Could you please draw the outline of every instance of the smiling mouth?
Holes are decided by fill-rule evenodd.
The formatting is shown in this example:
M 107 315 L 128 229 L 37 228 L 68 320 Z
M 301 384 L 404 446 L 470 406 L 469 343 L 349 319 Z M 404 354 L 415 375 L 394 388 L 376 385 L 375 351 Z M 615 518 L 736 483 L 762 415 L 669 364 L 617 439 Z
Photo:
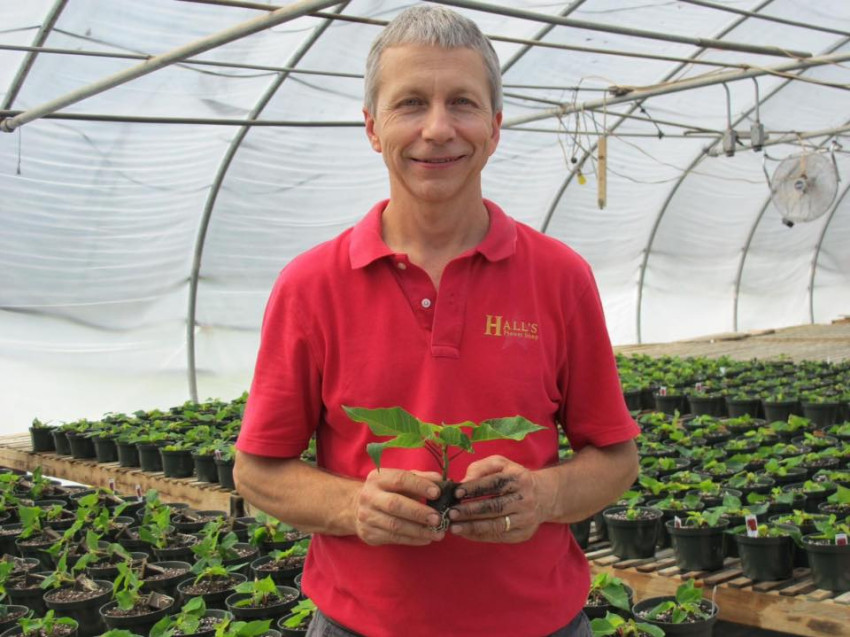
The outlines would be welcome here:
M 445 164 L 453 162 L 463 158 L 465 156 L 461 155 L 460 156 L 444 158 L 424 159 L 415 159 L 413 160 L 419 163 L 430 164 Z

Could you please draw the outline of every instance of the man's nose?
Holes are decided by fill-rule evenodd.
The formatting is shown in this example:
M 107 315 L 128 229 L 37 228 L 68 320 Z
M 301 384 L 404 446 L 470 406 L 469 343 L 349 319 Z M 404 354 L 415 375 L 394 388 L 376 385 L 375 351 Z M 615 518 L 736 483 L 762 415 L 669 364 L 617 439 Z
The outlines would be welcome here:
M 423 127 L 422 134 L 424 139 L 438 143 L 445 143 L 454 137 L 454 125 L 451 114 L 444 104 L 432 104 L 428 109 Z

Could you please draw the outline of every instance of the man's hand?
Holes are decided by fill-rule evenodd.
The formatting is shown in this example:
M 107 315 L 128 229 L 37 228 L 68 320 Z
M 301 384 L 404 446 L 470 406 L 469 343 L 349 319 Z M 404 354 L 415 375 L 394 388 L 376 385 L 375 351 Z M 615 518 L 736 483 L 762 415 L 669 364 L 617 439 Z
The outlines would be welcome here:
M 355 526 L 357 534 L 364 542 L 371 545 L 398 544 L 414 546 L 423 546 L 444 538 L 444 532 L 435 530 L 440 523 L 440 515 L 432 508 L 421 502 L 426 499 L 433 499 L 439 496 L 440 490 L 436 483 L 441 479 L 438 473 L 385 469 L 371 471 L 359 492 L 355 504 Z
M 456 494 L 464 501 L 450 510 L 451 532 L 475 541 L 517 543 L 525 541 L 532 537 L 541 523 L 548 519 L 543 505 L 547 498 L 544 485 L 534 472 L 502 456 L 491 456 L 471 464 L 461 484 L 456 490 Z

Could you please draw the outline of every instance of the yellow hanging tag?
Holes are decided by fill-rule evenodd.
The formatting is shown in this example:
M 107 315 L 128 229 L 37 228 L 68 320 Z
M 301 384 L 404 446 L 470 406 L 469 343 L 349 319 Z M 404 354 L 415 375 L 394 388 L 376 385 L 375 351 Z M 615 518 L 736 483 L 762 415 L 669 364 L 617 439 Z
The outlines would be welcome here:
M 581 185 L 585 185 L 587 182 L 587 178 L 580 172 L 578 172 L 578 177 L 577 175 L 578 183 Z

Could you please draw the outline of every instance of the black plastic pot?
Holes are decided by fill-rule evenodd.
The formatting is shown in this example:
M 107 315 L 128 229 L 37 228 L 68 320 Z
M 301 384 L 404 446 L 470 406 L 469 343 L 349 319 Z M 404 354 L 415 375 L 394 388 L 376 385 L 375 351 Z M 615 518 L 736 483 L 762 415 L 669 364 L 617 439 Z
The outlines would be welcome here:
M 589 620 L 600 618 L 604 618 L 607 613 L 610 612 L 617 614 L 627 619 L 631 617 L 630 610 L 623 609 L 608 603 L 597 605 L 585 605 L 583 611 Z M 623 585 L 627 593 L 629 609 L 634 605 L 634 589 L 624 583 Z
M 92 440 L 88 435 L 75 432 L 67 432 L 67 438 L 71 452 L 72 457 L 76 459 L 91 459 L 96 457 L 94 444 Z
M 52 433 L 53 429 L 46 427 L 30 427 L 29 431 L 31 436 L 32 450 L 34 452 L 50 452 L 55 451 L 55 442 Z
M 726 415 L 726 404 L 724 396 L 720 395 L 714 396 L 702 396 L 688 395 L 687 399 L 690 407 L 690 413 L 696 416 L 701 415 L 709 415 L 718 417 L 722 417 Z
M 217 519 L 226 519 L 228 514 L 222 510 L 206 510 L 184 509 L 183 511 L 177 512 L 172 516 L 171 523 L 178 532 L 183 533 L 195 533 L 201 531 L 206 524 Z M 197 520 L 193 519 L 186 519 L 186 516 L 199 518 Z
M 727 412 L 730 418 L 733 418 L 746 415 L 750 415 L 754 418 L 759 418 L 761 410 L 761 399 L 757 398 L 751 398 L 737 399 L 726 397 L 726 402 Z
M 6 587 L 7 595 L 9 600 L 12 604 L 25 606 L 31 609 L 36 616 L 43 616 L 47 611 L 43 598 L 45 591 L 38 586 L 42 580 L 38 579 L 38 582 L 34 581 L 32 586 L 28 588 L 14 588 L 7 582 Z M 48 575 L 47 571 L 40 573 L 40 575 Z M 38 578 L 32 578 L 34 580 Z
M 225 590 L 207 593 L 200 595 L 204 600 L 207 608 L 212 609 L 227 610 L 225 601 L 230 595 L 234 593 L 234 588 L 239 584 L 247 580 L 246 576 L 239 574 L 231 574 L 232 582 L 230 587 Z M 177 587 L 177 590 L 181 600 L 184 604 L 190 597 L 199 596 L 190 590 L 195 581 L 195 576 L 190 576 L 189 578 L 180 582 Z
M 744 576 L 754 581 L 774 581 L 787 579 L 792 576 L 794 559 L 794 542 L 789 536 L 767 537 L 751 537 L 739 534 L 735 536 Z
M 139 460 L 139 465 L 142 471 L 147 472 L 159 472 L 163 470 L 162 463 L 162 458 L 160 454 L 160 444 L 156 443 L 137 443 L 136 446 L 138 450 Z
M 267 564 L 274 559 L 268 555 L 264 555 L 253 560 L 249 566 L 249 573 L 252 578 L 257 578 L 261 579 L 269 575 L 277 585 L 295 585 L 295 579 L 303 570 L 303 565 L 296 567 L 271 570 L 262 570 L 263 565 Z
M 218 481 L 222 488 L 228 490 L 235 490 L 235 484 L 233 476 L 233 460 L 227 460 L 215 459 L 215 462 L 218 474 Z
M 241 568 L 236 569 L 234 572 L 240 573 L 244 575 L 248 575 L 250 570 L 250 564 L 254 561 L 259 558 L 259 548 L 249 543 L 237 542 L 232 548 L 246 554 L 222 560 L 222 564 L 227 567 L 233 567 L 241 564 Z
M 119 574 L 118 564 L 105 564 L 99 565 L 95 564 L 86 567 L 85 571 L 88 577 L 93 579 L 112 580 Z M 149 553 L 135 551 L 130 554 L 136 564 L 149 558 Z
M 193 454 L 194 468 L 197 480 L 201 482 L 219 483 L 218 470 L 215 463 L 215 455 L 205 455 Z
M 22 626 L 16 625 L 0 633 L 0 637 L 21 637 L 23 634 Z M 68 632 L 60 633 L 65 637 L 78 637 L 78 626 L 74 625 Z M 58 631 L 54 634 L 60 634 Z
M 668 414 L 673 414 L 677 411 L 681 414 L 688 413 L 688 403 L 684 394 L 673 394 L 661 395 L 656 393 L 654 397 L 656 410 Z
M 186 561 L 194 563 L 195 557 L 191 547 L 197 542 L 192 542 L 179 545 L 160 548 L 152 546 L 151 550 L 158 561 Z M 187 534 L 182 534 L 188 537 L 192 537 L 197 541 L 198 537 Z
M 138 635 L 147 635 L 154 624 L 164 617 L 174 608 L 174 598 L 167 597 L 172 603 L 160 609 L 152 609 L 147 613 L 136 615 L 110 615 L 109 611 L 117 607 L 118 601 L 113 601 L 109 602 L 100 607 L 99 612 L 102 620 L 106 625 L 108 629 L 127 630 Z
M 67 431 L 55 427 L 51 432 L 54 442 L 55 451 L 57 455 L 71 455 L 71 448 L 67 436 Z
M 615 515 L 628 507 L 611 507 L 603 512 L 608 531 L 608 535 L 614 555 L 624 559 L 650 558 L 654 556 L 660 528 L 661 511 L 648 507 L 638 507 L 638 509 L 650 512 L 651 517 L 646 519 L 625 520 L 617 519 Z
M 31 613 L 31 609 L 23 605 L 5 604 L 5 614 L 3 618 L 0 618 L 0 632 L 4 632 L 17 624 L 18 620 L 23 617 L 28 617 Z
M 53 609 L 58 616 L 72 617 L 79 623 L 78 634 L 82 637 L 92 637 L 105 631 L 106 626 L 99 613 L 99 608 L 109 601 L 112 594 L 112 583 L 104 580 L 94 580 L 104 590 L 88 599 L 71 601 L 56 601 L 51 598 L 52 590 L 45 593 L 44 602 L 48 609 Z
M 187 478 L 194 475 L 194 463 L 190 450 L 166 450 L 163 448 L 158 448 L 161 455 L 161 463 L 163 472 L 165 477 L 180 478 Z
M 118 440 L 116 444 L 117 449 L 119 466 L 124 467 L 139 467 L 140 463 L 138 449 L 135 443 L 122 441 Z
M 666 637 L 712 637 L 714 625 L 718 617 L 718 608 L 715 603 L 707 599 L 701 600 L 701 606 L 710 616 L 706 620 L 680 624 L 661 622 L 640 617 L 639 613 L 649 610 L 662 603 L 675 600 L 675 596 L 664 596 L 644 599 L 633 606 L 632 613 L 638 621 L 659 627 L 663 630 Z
M 0 555 L 7 554 L 15 556 L 20 556 L 17 546 L 16 541 L 23 530 L 23 525 L 18 522 L 13 523 L 0 524 L 0 531 L 4 531 L 0 536 Z
M 824 429 L 831 426 L 836 423 L 841 404 L 838 402 L 831 402 L 815 403 L 802 401 L 801 404 L 804 417 L 808 418 L 816 429 Z
M 591 517 L 576 523 L 570 524 L 570 530 L 579 545 L 582 549 L 586 549 L 588 545 L 590 535 Z
M 807 554 L 813 580 L 818 588 L 838 592 L 850 591 L 850 545 L 819 544 L 814 541 L 814 536 L 803 536 L 803 546 Z
M 92 438 L 94 446 L 96 459 L 98 463 L 118 462 L 118 453 L 116 441 L 114 437 L 106 436 L 96 436 Z
M 801 408 L 799 402 L 795 400 L 790 400 L 786 401 L 762 401 L 762 405 L 766 422 L 787 421 L 791 414 L 801 414 Z
M 729 519 L 720 519 L 715 527 L 684 527 L 676 528 L 673 520 L 667 521 L 665 525 L 671 539 L 677 565 L 683 571 L 713 571 L 721 569 L 726 555 L 726 545 L 727 537 L 725 530 L 729 524 Z
M 156 591 L 173 598 L 177 599 L 179 595 L 177 591 L 177 587 L 179 583 L 191 577 L 191 563 L 184 561 L 158 561 L 151 563 L 151 565 L 169 569 L 181 569 L 183 572 L 172 576 L 159 579 L 153 579 L 145 578 L 143 586 L 145 590 Z
M 290 628 L 284 625 L 287 620 L 292 616 L 291 612 L 290 614 L 285 615 L 278 619 L 276 626 L 282 637 L 304 637 L 306 634 L 310 624 L 311 619 L 306 619 L 302 624 L 302 625 L 296 628 Z
M 237 605 L 239 601 L 251 598 L 250 593 L 234 593 L 225 598 L 225 604 L 228 611 L 232 613 L 237 620 L 248 621 L 260 619 L 274 619 L 288 614 L 294 605 L 298 602 L 300 595 L 299 591 L 294 587 L 278 585 L 277 589 L 282 599 L 279 603 L 262 607 L 241 607 Z

